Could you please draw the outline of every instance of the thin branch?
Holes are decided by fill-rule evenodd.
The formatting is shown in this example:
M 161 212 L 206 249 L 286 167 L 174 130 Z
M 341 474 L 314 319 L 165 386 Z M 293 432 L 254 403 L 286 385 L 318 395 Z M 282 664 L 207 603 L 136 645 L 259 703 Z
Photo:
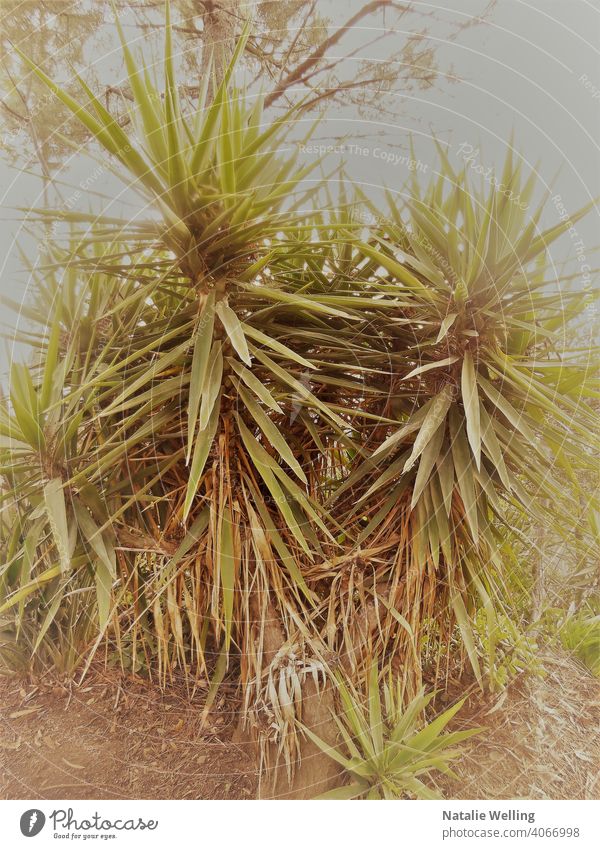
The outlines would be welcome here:
M 306 76 L 331 48 L 339 42 L 347 31 L 352 29 L 362 19 L 384 7 L 399 7 L 393 0 L 371 0 L 356 13 L 342 26 L 322 42 L 319 46 L 308 58 L 289 73 L 267 97 L 264 106 L 269 107 L 284 94 L 287 88 L 295 84 Z M 406 7 L 401 7 L 404 12 Z

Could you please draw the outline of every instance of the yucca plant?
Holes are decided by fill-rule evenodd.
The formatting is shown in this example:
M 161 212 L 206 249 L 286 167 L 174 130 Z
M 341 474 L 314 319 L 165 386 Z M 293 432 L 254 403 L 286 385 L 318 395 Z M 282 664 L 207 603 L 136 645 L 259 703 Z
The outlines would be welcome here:
M 158 214 L 146 221 L 40 210 L 33 211 L 45 223 L 67 221 L 71 231 L 53 242 L 37 274 L 37 299 L 24 309 L 35 329 L 20 336 L 36 350 L 32 367 L 16 366 L 11 377 L 11 394 L 2 410 L 4 504 L 16 504 L 17 518 L 6 546 L 4 613 L 40 610 L 33 622 L 35 654 L 48 643 L 75 586 L 96 597 L 94 649 L 107 632 L 128 666 L 158 670 L 161 682 L 178 667 L 195 675 L 212 675 L 213 696 L 234 652 L 239 661 L 247 718 L 263 704 L 275 658 L 268 646 L 288 639 L 304 658 L 293 679 L 303 683 L 307 670 L 324 670 L 322 641 L 309 625 L 317 596 L 307 583 L 308 564 L 325 557 L 338 529 L 319 498 L 323 463 L 312 461 L 319 452 L 321 429 L 345 439 L 346 421 L 311 390 L 305 376 L 318 366 L 298 352 L 297 333 L 329 333 L 328 320 L 350 320 L 333 295 L 324 298 L 298 270 L 298 207 L 314 191 L 294 190 L 318 163 L 298 170 L 293 156 L 278 153 L 294 114 L 263 128 L 260 98 L 250 110 L 245 95 L 228 87 L 243 42 L 211 104 L 202 102 L 192 121 L 178 108 L 167 15 L 163 94 L 159 95 L 146 70 L 137 65 L 123 42 L 133 100 L 132 115 L 139 149 L 83 84 L 87 105 L 76 104 L 38 69 L 33 69 L 71 109 Z M 292 723 L 281 729 L 288 765 L 293 747 Z
M 240 284 L 253 277 L 248 271 L 262 254 L 267 238 L 291 220 L 280 211 L 285 202 L 289 209 L 297 184 L 318 165 L 316 161 L 301 169 L 296 166 L 297 154 L 281 157 L 276 154 L 294 125 L 295 109 L 271 124 L 263 125 L 263 98 L 259 95 L 251 98 L 231 87 L 232 76 L 248 38 L 248 30 L 240 39 L 234 57 L 211 102 L 207 95 L 213 71 L 208 67 L 194 113 L 183 115 L 175 74 L 169 6 L 167 2 L 162 90 L 141 57 L 135 58 L 127 44 L 115 9 L 115 22 L 120 38 L 132 97 L 129 108 L 134 137 L 127 134 L 80 77 L 76 76 L 85 102 L 76 101 L 19 51 L 23 60 L 77 118 L 90 135 L 111 158 L 103 158 L 103 167 L 112 172 L 147 203 L 155 213 L 148 221 L 135 216 L 123 218 L 63 212 L 60 219 L 94 223 L 94 238 L 101 232 L 107 241 L 117 233 L 138 250 L 160 243 L 176 257 L 176 263 L 157 258 L 157 268 L 170 268 L 169 275 L 201 294 L 232 277 L 241 276 Z M 297 203 L 305 198 L 304 192 L 295 198 Z M 38 210 L 42 216 L 48 216 L 48 210 Z
M 366 198 L 332 200 L 325 188 L 282 147 L 294 113 L 264 126 L 260 100 L 232 87 L 236 57 L 211 101 L 203 95 L 193 116 L 183 110 L 176 85 L 167 7 L 163 90 L 122 40 L 132 99 L 130 137 L 82 82 L 83 102 L 76 102 L 34 66 L 30 67 L 80 119 L 112 169 L 141 194 L 151 217 L 39 210 L 32 213 L 46 225 L 62 222 L 40 265 L 31 269 L 37 290 L 34 302 L 19 308 L 33 326 L 19 337 L 33 348 L 32 363 L 13 368 L 9 395 L 0 406 L 3 539 L 0 616 L 28 617 L 35 652 L 54 635 L 74 598 L 88 599 L 94 650 L 106 635 L 132 668 L 212 676 L 211 699 L 235 657 L 243 693 L 243 714 L 285 758 L 290 776 L 301 751 L 297 727 L 307 686 L 331 688 L 337 668 L 360 690 L 393 673 L 406 703 L 421 690 L 422 644 L 426 623 L 435 621 L 441 644 L 459 631 L 462 645 L 480 682 L 479 643 L 494 653 L 497 609 L 510 605 L 502 585 L 512 510 L 530 514 L 541 522 L 568 514 L 569 491 L 550 474 L 555 464 L 577 493 L 579 469 L 592 467 L 595 384 L 588 352 L 569 348 L 567 328 L 586 307 L 582 292 L 559 290 L 546 271 L 546 249 L 570 223 L 538 233 L 541 209 L 530 218 L 496 189 L 472 188 L 440 153 L 440 177 L 423 193 L 416 180 L 406 203 L 390 199 L 390 212 L 373 231 L 356 224 L 355 205 L 370 206 Z M 527 200 L 535 189 L 509 155 L 502 183 Z M 478 643 L 472 630 L 474 614 L 483 608 L 488 636 Z M 309 210 L 315 192 L 332 211 Z
M 338 675 L 337 684 L 342 712 L 340 717 L 333 715 L 344 744 L 334 748 L 306 727 L 305 732 L 322 751 L 342 767 L 350 781 L 324 794 L 321 798 L 338 799 L 364 798 L 369 799 L 394 799 L 410 797 L 421 799 L 437 799 L 441 796 L 431 785 L 431 776 L 436 773 L 443 774 L 451 773 L 450 762 L 461 754 L 459 744 L 483 730 L 478 728 L 444 733 L 447 725 L 463 706 L 463 699 L 428 722 L 423 722 L 423 714 L 435 694 L 421 692 L 407 702 L 403 688 L 399 681 L 388 680 L 380 692 L 377 666 L 373 665 L 369 671 L 366 695 L 363 699 L 352 683 Z
M 569 346 L 570 327 L 583 320 L 591 294 L 562 287 L 548 276 L 547 249 L 568 226 L 566 221 L 541 233 L 537 230 L 544 204 L 530 217 L 493 186 L 469 187 L 466 170 L 456 174 L 446 157 L 440 154 L 439 176 L 423 194 L 415 179 L 406 204 L 398 205 L 389 194 L 390 212 L 369 238 L 354 229 L 348 275 L 379 295 L 381 306 L 373 299 L 369 341 L 374 335 L 386 345 L 377 363 L 385 378 L 371 379 L 373 350 L 358 354 L 367 386 L 362 395 L 370 417 L 364 417 L 360 441 L 370 455 L 354 467 L 335 494 L 339 522 L 358 531 L 359 548 L 350 564 L 371 598 L 370 637 L 359 643 L 383 655 L 416 655 L 423 621 L 432 617 L 447 622 L 446 637 L 457 622 L 475 674 L 482 679 L 470 615 L 479 606 L 487 613 L 489 650 L 493 655 L 496 610 L 503 602 L 503 561 L 499 524 L 509 524 L 514 509 L 568 536 L 570 525 L 557 519 L 574 511 L 582 472 L 593 467 L 597 417 L 591 402 L 598 396 L 593 351 Z M 501 179 L 522 199 L 530 200 L 534 190 L 533 176 L 523 184 L 510 152 Z M 331 618 L 347 620 L 343 606 L 352 605 L 346 592 L 331 597 Z M 581 547 L 590 551 L 594 531 L 592 522 L 582 532 Z M 341 645 L 352 656 L 355 634 Z M 346 585 L 357 591 L 355 573 Z

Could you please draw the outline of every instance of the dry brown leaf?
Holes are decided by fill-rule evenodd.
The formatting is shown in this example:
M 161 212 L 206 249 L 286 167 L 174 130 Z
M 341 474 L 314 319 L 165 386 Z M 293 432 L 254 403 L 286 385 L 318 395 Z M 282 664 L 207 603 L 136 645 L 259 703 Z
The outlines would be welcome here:
M 63 757 L 62 759 L 64 763 L 72 769 L 81 770 L 85 769 L 85 766 L 73 763 Z
M 15 719 L 20 718 L 37 712 L 42 709 L 39 706 L 34 708 L 30 708 L 17 711 L 14 712 L 9 715 L 9 719 Z

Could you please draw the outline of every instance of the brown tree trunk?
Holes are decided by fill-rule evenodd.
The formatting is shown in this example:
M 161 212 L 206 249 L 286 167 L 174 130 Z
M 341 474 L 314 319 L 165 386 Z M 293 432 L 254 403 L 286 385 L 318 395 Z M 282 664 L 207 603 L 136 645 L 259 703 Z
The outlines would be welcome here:
M 278 762 L 276 746 L 269 743 L 266 762 L 271 765 L 263 768 L 259 784 L 258 799 L 311 799 L 338 785 L 340 781 L 340 768 L 309 739 L 302 737 L 300 759 L 294 764 L 293 779 L 289 781 L 285 763 Z M 329 745 L 335 745 L 337 738 L 337 729 L 331 713 L 335 709 L 333 688 L 329 682 L 319 684 L 318 691 L 312 678 L 307 677 L 303 685 L 302 722 Z M 265 668 L 271 663 L 286 641 L 284 633 L 273 607 L 269 607 L 263 636 L 263 664 Z M 261 758 L 259 744 L 241 721 L 235 735 L 235 742 L 252 748 L 257 761 Z
M 198 6 L 204 28 L 201 66 L 204 73 L 212 61 L 212 77 L 209 87 L 209 101 L 213 98 L 216 90 L 222 81 L 234 53 L 236 41 L 244 22 L 252 13 L 252 3 L 242 3 L 238 0 L 206 0 Z M 296 766 L 292 783 L 288 781 L 285 764 L 280 764 L 264 771 L 260 785 L 259 798 L 310 799 L 339 784 L 339 767 L 311 741 L 303 740 L 301 747 L 301 757 Z M 307 678 L 303 691 L 303 723 L 332 746 L 336 742 L 337 728 L 331 716 L 334 705 L 333 689 L 329 683 L 321 684 L 318 692 L 313 680 Z M 275 610 L 271 608 L 265 627 L 263 657 L 265 666 L 271 662 L 285 642 L 285 635 L 278 622 Z M 250 734 L 240 726 L 235 735 L 237 742 L 251 745 Z M 272 745 L 271 762 L 276 763 L 276 750 Z M 257 759 L 259 755 L 258 745 L 254 743 Z
M 200 4 L 202 8 L 201 14 L 204 28 L 201 66 L 203 74 L 211 66 L 211 79 L 209 83 L 208 93 L 209 101 L 212 100 L 217 89 L 222 81 L 235 49 L 236 38 L 238 37 L 244 9 L 239 0 L 207 0 Z
M 309 739 L 305 738 L 301 746 L 301 760 L 297 763 L 291 785 L 288 780 L 285 765 L 280 765 L 266 776 L 261 786 L 260 798 L 295 799 L 299 800 L 312 799 L 341 784 L 340 767 Z M 334 746 L 338 735 L 338 731 L 331 714 L 335 708 L 332 685 L 328 682 L 320 687 L 318 693 L 312 679 L 307 679 L 303 692 L 303 723 L 325 742 Z

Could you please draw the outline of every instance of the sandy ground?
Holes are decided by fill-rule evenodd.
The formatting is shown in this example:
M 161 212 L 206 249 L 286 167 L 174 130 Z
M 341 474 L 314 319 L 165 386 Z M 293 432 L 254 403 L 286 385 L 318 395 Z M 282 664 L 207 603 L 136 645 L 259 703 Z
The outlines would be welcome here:
M 485 732 L 469 741 L 464 757 L 455 768 L 457 780 L 445 779 L 442 788 L 447 798 L 468 799 L 600 799 L 600 681 L 592 676 L 584 666 L 569 656 L 561 653 L 543 657 L 544 677 L 522 676 L 490 704 L 488 700 L 468 712 L 466 721 L 459 722 L 456 727 L 485 727 Z
M 201 727 L 200 718 L 205 692 L 188 695 L 184 687 L 170 686 L 164 693 L 148 683 L 105 671 L 93 671 L 79 687 L 71 682 L 33 681 L 5 678 L 0 680 L 0 797 L 5 798 L 94 799 L 109 798 L 174 799 L 251 798 L 255 795 L 256 778 L 253 772 L 253 764 L 244 751 L 230 740 L 235 718 L 235 704 L 228 711 L 224 698 L 218 699 L 205 727 Z
M 238 705 L 224 694 L 219 697 L 204 727 L 200 719 L 206 690 L 188 693 L 183 686 L 171 685 L 163 692 L 147 682 L 97 668 L 81 683 L 0 677 L 0 798 L 94 799 L 98 798 L 251 799 L 256 795 L 257 778 L 250 754 L 232 740 Z M 463 709 L 457 726 L 485 726 L 487 731 L 468 745 L 465 757 L 456 768 L 458 779 L 446 778 L 438 785 L 447 798 L 598 798 L 600 790 L 600 687 L 582 666 L 562 654 L 545 659 L 548 672 L 544 679 L 530 677 L 515 681 L 504 694 L 493 698 L 474 695 Z

